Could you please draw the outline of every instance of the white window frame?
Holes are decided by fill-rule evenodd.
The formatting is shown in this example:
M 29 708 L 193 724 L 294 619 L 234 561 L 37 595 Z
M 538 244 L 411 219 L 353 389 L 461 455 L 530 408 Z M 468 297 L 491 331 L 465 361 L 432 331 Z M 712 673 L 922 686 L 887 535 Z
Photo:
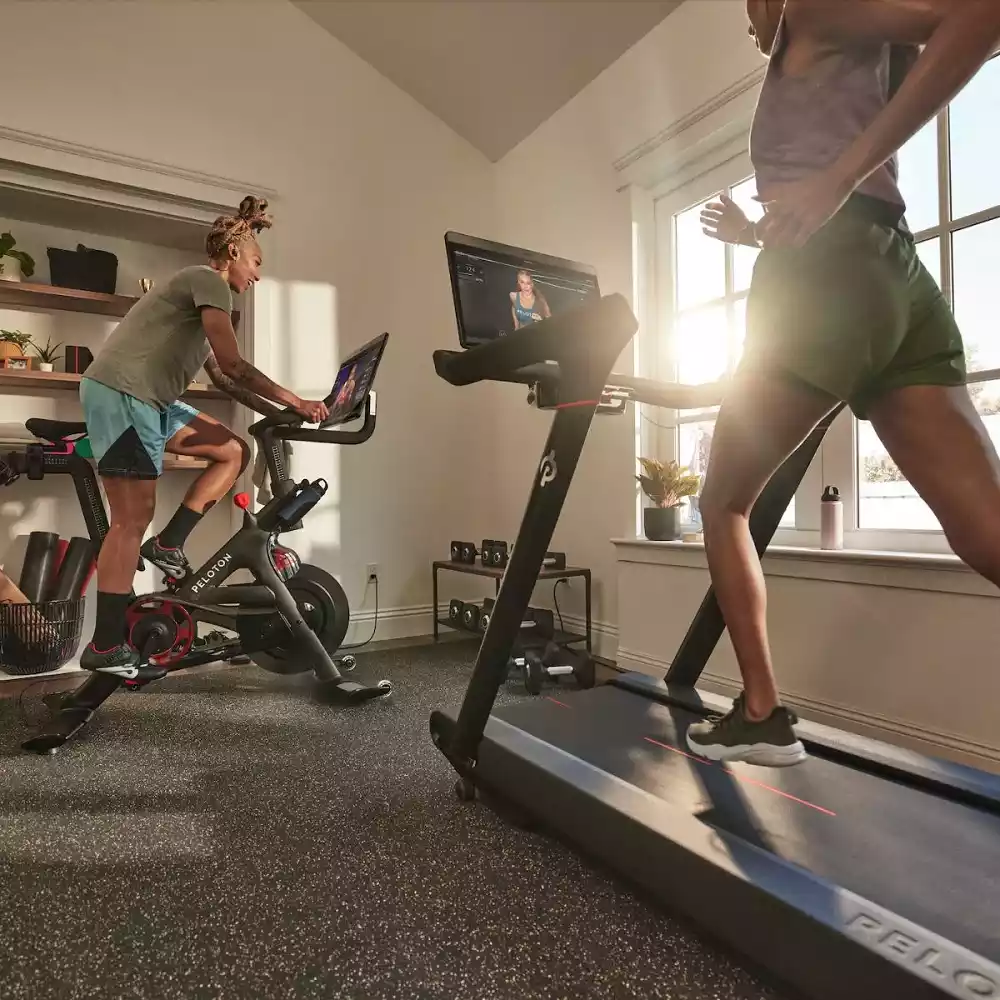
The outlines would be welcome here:
M 648 319 L 643 337 L 655 339 L 643 347 L 640 374 L 670 382 L 677 380 L 678 366 L 673 358 L 676 256 L 674 217 L 745 180 L 754 173 L 748 153 L 749 122 L 745 131 L 716 152 L 711 161 L 693 165 L 652 189 L 643 223 L 653 236 L 653 285 L 645 312 Z M 857 422 L 852 413 L 845 409 L 828 431 L 795 496 L 795 528 L 778 528 L 773 544 L 813 548 L 819 545 L 820 498 L 825 483 L 839 486 L 844 500 L 845 548 L 874 551 L 952 554 L 942 530 L 876 530 L 859 528 L 859 493 Z M 954 301 L 951 235 L 961 230 L 1000 218 L 1000 205 L 960 219 L 950 219 L 950 140 L 949 113 L 947 108 L 937 117 L 940 201 L 939 225 L 914 234 L 918 244 L 939 237 L 941 252 L 941 288 L 950 303 Z M 715 411 L 697 413 L 655 410 L 647 412 L 641 437 L 644 447 L 670 460 L 679 457 L 679 424 L 710 419 Z M 1000 368 L 970 373 L 969 382 L 1000 381 Z M 732 251 L 727 247 L 726 268 L 731 269 Z

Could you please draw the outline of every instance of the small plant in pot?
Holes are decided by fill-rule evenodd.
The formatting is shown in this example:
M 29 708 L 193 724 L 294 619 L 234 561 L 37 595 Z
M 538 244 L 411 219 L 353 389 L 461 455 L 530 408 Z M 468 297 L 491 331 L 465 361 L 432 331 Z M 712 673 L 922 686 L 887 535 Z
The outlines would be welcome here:
M 0 280 L 19 281 L 24 277 L 29 278 L 33 276 L 35 271 L 35 263 L 33 258 L 24 251 L 16 249 L 16 241 L 10 232 L 0 233 Z
M 665 463 L 657 459 L 639 458 L 643 473 L 635 477 L 652 505 L 643 510 L 643 529 L 646 539 L 658 541 L 671 541 L 680 539 L 680 509 L 683 499 L 696 494 L 700 485 L 700 476 L 691 474 L 687 467 L 681 467 L 675 460 Z
M 34 344 L 31 345 L 39 359 L 39 369 L 44 372 L 52 372 L 54 369 L 54 363 L 62 357 L 58 350 L 62 345 L 61 343 L 54 346 L 51 343 L 51 338 L 49 338 L 45 346 L 41 348 Z
M 31 342 L 31 336 L 18 330 L 0 330 L 0 359 L 8 359 L 14 357 L 25 357 L 27 349 Z

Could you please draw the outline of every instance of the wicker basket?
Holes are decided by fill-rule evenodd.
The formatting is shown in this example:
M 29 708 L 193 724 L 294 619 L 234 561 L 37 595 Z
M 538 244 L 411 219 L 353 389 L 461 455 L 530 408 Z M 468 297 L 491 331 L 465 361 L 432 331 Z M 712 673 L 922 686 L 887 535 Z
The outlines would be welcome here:
M 52 672 L 63 666 L 73 658 L 80 643 L 84 618 L 84 599 L 80 599 L 31 603 L 0 602 L 0 670 L 8 674 L 22 676 Z

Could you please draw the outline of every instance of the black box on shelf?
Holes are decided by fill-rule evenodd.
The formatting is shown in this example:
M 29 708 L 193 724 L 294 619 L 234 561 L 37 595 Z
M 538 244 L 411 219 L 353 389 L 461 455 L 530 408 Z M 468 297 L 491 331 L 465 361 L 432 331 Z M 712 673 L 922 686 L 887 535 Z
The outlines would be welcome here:
M 69 373 L 82 374 L 87 368 L 93 360 L 93 354 L 87 347 L 71 345 L 65 348 L 65 371 Z
M 47 248 L 50 270 L 51 283 L 56 286 L 109 294 L 115 294 L 117 285 L 118 258 L 112 252 L 89 248 L 79 243 L 74 251 L 52 247 Z

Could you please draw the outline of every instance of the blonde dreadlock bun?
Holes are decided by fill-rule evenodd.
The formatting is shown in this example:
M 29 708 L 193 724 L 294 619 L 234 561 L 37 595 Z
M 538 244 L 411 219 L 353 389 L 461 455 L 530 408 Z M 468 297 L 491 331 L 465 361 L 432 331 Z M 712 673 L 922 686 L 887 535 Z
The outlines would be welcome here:
M 272 217 L 266 213 L 268 201 L 249 195 L 242 200 L 235 216 L 221 216 L 216 219 L 206 239 L 206 250 L 210 258 L 217 259 L 228 257 L 230 247 L 239 247 L 242 243 L 254 238 L 261 230 L 272 226 Z

